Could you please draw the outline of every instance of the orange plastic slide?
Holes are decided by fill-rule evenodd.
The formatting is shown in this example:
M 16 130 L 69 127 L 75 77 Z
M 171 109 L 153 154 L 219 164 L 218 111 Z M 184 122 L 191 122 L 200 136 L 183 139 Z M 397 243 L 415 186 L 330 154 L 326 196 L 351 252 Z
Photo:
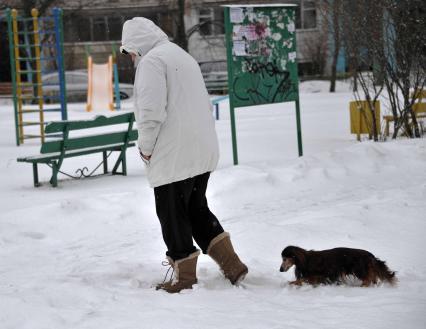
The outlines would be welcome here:
M 105 64 L 94 64 L 91 56 L 88 57 L 88 81 L 87 102 L 86 111 L 104 111 L 107 109 L 114 110 L 113 95 L 113 67 L 112 56 L 109 56 L 108 62 Z

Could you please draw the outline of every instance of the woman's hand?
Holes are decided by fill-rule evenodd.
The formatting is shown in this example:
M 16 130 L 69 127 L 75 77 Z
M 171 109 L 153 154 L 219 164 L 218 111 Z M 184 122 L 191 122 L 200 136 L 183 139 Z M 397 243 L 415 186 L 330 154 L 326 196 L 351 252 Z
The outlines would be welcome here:
M 142 159 L 142 160 L 149 161 L 151 157 L 151 155 L 144 155 L 140 149 L 139 150 L 140 155 Z

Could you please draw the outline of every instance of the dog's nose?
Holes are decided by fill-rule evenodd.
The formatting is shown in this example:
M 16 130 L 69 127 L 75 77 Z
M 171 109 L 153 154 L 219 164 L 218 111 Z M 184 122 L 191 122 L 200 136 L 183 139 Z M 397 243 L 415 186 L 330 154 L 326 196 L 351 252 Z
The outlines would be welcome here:
M 280 270 L 280 272 L 284 272 L 284 269 L 281 265 Z

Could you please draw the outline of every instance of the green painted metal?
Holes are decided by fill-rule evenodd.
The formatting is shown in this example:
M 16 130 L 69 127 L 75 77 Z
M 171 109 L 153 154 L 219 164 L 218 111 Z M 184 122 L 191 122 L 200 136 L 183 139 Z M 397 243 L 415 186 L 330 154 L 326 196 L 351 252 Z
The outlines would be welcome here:
M 102 151 L 103 157 L 103 168 L 104 174 L 107 174 L 108 172 L 108 158 L 107 153 L 106 151 Z
M 12 20 L 11 9 L 7 8 L 6 11 L 6 16 L 8 28 L 9 51 L 11 71 L 12 85 L 13 100 L 14 108 L 15 123 L 16 143 L 18 147 L 20 144 L 19 132 L 18 121 L 19 123 L 18 114 L 17 91 L 16 75 L 15 58 L 13 41 Z
M 125 139 L 122 147 L 122 151 L 113 169 L 113 174 L 116 174 L 120 162 L 122 165 L 122 173 L 123 175 L 127 175 L 126 166 L 126 149 L 128 144 L 131 140 L 133 125 L 134 120 L 130 121 Z M 136 139 L 134 140 L 137 140 L 138 136 L 138 134 L 136 134 Z
M 37 164 L 42 163 L 51 166 L 52 170 L 52 174 L 50 182 L 53 187 L 57 187 L 60 169 L 65 158 L 95 153 L 102 153 L 104 174 L 108 172 L 106 151 L 116 151 L 120 152 L 112 171 L 113 175 L 119 174 L 123 175 L 127 175 L 126 160 L 126 151 L 128 147 L 133 147 L 138 137 L 138 131 L 133 129 L 134 117 L 134 113 L 127 113 L 111 117 L 99 116 L 93 120 L 85 121 L 63 121 L 50 123 L 45 129 L 45 133 L 54 134 L 62 133 L 62 138 L 54 141 L 44 142 L 41 147 L 40 155 L 18 158 L 17 162 L 25 162 L 33 164 L 33 171 L 34 187 L 39 186 Z M 94 135 L 89 135 L 72 138 L 69 137 L 71 131 L 109 126 L 118 124 L 127 124 L 127 129 L 113 132 Z M 121 164 L 122 171 L 118 173 L 118 168 Z
M 298 98 L 298 82 L 296 57 L 295 6 L 289 6 L 281 7 L 264 5 L 266 6 L 226 7 L 228 12 L 226 24 L 226 32 L 231 53 L 231 65 L 228 69 L 229 84 L 232 88 L 234 96 L 234 106 L 238 107 L 294 101 Z
M 60 94 L 61 112 L 61 116 L 62 120 L 67 120 L 68 116 L 67 109 L 67 101 L 66 84 L 65 73 L 64 54 L 64 50 L 63 46 L 64 42 L 63 23 L 63 10 L 55 7 L 52 11 L 53 18 L 55 25 L 54 27 L 56 38 L 60 40 L 55 40 L 55 46 L 57 51 L 57 55 L 58 71 L 60 79 Z
M 102 115 L 98 116 L 93 120 L 65 121 L 52 122 L 47 125 L 45 131 L 47 133 L 62 132 L 67 126 L 70 131 L 75 130 L 99 127 L 132 122 L 134 121 L 134 113 L 126 113 L 115 116 L 107 117 Z
M 84 149 L 77 151 L 70 152 L 63 155 L 63 159 L 96 153 L 106 152 L 110 150 L 117 151 L 122 151 L 122 147 L 121 143 L 116 145 L 108 145 L 100 147 L 93 149 Z M 42 163 L 44 164 L 49 163 L 60 158 L 60 152 L 53 153 L 47 154 L 43 156 L 39 155 L 34 156 L 22 157 L 17 159 L 17 162 L 38 163 Z M 132 147 L 136 145 L 134 142 L 130 142 L 126 147 Z
M 101 147 L 106 145 L 123 143 L 125 140 L 128 133 L 126 132 L 118 132 L 98 135 L 86 136 L 82 137 L 70 138 L 66 139 L 66 152 L 79 149 L 97 147 Z M 62 150 L 62 146 L 65 140 L 63 141 L 48 141 L 42 144 L 40 152 L 43 154 L 48 153 L 59 152 Z M 129 139 L 132 141 L 137 140 L 138 135 L 137 130 L 133 130 L 129 135 Z
M 233 73 L 231 69 L 229 69 L 233 66 L 232 55 L 232 39 L 231 41 L 232 29 L 230 23 L 230 12 L 229 8 L 225 8 L 225 20 L 226 42 L 227 56 L 228 78 L 228 89 L 229 95 L 230 113 L 231 129 L 233 152 L 233 159 L 234 165 L 238 165 L 238 157 L 237 142 L 236 133 L 235 110 L 235 95 L 233 87 L 233 83 L 229 83 L 229 81 L 232 81 Z
M 299 156 L 303 156 L 302 136 L 301 124 L 300 111 L 300 103 L 298 98 L 295 102 L 296 106 L 296 119 L 297 131 L 298 149 Z
M 37 163 L 33 163 L 32 166 L 33 164 L 33 182 L 35 187 L 36 187 L 40 186 L 38 178 L 38 172 Z
M 297 132 L 299 151 L 299 155 L 303 155 L 302 148 L 297 63 L 296 56 L 295 5 L 234 5 L 225 7 L 225 28 L 227 52 L 229 94 L 230 98 L 230 112 L 234 165 L 238 164 L 235 112 L 235 108 L 255 105 L 279 103 L 292 101 L 296 103 Z

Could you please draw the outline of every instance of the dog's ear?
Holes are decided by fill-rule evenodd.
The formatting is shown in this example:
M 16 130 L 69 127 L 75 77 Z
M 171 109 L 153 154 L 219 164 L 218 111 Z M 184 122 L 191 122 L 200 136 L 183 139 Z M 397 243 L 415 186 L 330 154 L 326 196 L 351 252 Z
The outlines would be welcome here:
M 293 253 L 292 257 L 297 265 L 304 265 L 306 263 L 305 252 L 304 250 L 300 248 L 293 250 L 294 254 Z

